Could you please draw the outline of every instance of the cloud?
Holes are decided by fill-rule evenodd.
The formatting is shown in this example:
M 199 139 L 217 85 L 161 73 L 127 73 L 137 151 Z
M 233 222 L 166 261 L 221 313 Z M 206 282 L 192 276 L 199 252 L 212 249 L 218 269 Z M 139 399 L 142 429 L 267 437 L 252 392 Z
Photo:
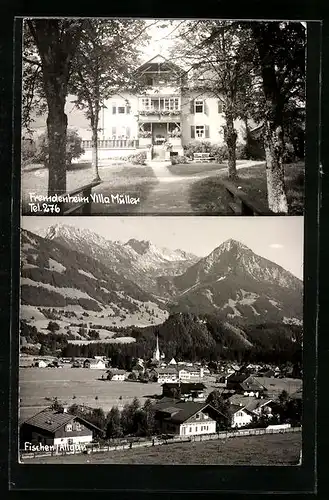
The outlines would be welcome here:
M 269 245 L 270 248 L 279 249 L 283 248 L 283 245 L 282 244 L 274 243 Z

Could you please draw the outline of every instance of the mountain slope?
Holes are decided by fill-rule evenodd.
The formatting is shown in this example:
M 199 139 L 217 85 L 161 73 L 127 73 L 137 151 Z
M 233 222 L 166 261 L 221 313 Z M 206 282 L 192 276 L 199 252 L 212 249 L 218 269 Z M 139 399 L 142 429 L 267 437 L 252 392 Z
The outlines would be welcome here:
M 173 250 L 157 247 L 148 241 L 140 241 L 135 239 L 131 239 L 124 244 L 117 241 L 110 241 L 88 230 L 57 224 L 49 228 L 45 236 L 46 239 L 62 244 L 72 250 L 75 250 L 100 261 L 103 264 L 138 284 L 142 289 L 157 295 L 159 291 L 156 278 L 159 276 L 171 276 L 183 273 L 186 269 L 199 260 L 197 256 L 188 253 L 181 250 Z
M 123 324 L 150 324 L 162 321 L 166 317 L 166 313 L 161 303 L 134 283 L 90 256 L 67 248 L 52 240 L 43 238 L 27 231 L 22 231 L 21 238 L 21 301 L 23 305 L 51 307 L 72 307 L 89 312 L 95 315 L 102 313 L 100 317 L 108 316 L 108 324 L 116 324 L 120 318 L 124 320 Z
M 302 320 L 302 302 L 303 287 L 301 281 L 280 266 L 264 258 L 257 255 L 249 248 L 234 240 L 227 240 L 207 256 L 189 268 L 181 275 L 168 280 L 162 278 L 162 287 L 170 291 L 173 298 L 171 306 L 171 311 L 190 311 L 197 314 L 208 313 L 215 313 L 233 324 L 258 323 L 265 321 L 282 322 L 294 319 L 298 322 Z

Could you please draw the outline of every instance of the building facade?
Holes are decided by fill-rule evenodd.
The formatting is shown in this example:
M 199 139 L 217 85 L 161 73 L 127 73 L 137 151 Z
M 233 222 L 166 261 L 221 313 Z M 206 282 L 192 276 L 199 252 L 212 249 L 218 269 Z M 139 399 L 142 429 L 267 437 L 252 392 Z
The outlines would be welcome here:
M 206 141 L 220 146 L 224 143 L 223 130 L 225 119 L 221 100 L 208 93 L 192 88 L 185 73 L 181 68 L 159 55 L 142 65 L 136 73 L 136 78 L 141 84 L 140 92 L 131 93 L 123 92 L 119 95 L 115 95 L 105 101 L 102 105 L 99 128 L 100 132 L 99 149 L 99 158 L 108 158 L 129 155 L 135 151 L 144 150 L 148 151 L 150 158 L 159 160 L 168 159 L 170 155 L 183 154 L 183 147 L 190 143 Z M 91 156 L 91 131 L 88 124 L 78 130 L 83 139 L 83 146 L 85 150 L 85 158 Z M 238 120 L 236 126 L 239 141 L 243 142 L 244 132 L 244 124 Z

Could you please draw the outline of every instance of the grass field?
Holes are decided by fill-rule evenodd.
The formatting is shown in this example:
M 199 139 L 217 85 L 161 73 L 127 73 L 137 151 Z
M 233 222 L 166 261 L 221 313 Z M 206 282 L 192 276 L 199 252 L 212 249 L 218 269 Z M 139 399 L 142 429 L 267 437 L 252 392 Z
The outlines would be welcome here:
M 121 407 L 125 404 L 131 402 L 136 395 L 142 403 L 150 396 L 162 393 L 162 388 L 160 384 L 154 383 L 145 384 L 141 383 L 122 381 L 106 381 L 98 380 L 107 371 L 65 367 L 60 369 L 42 368 L 20 368 L 20 375 L 20 420 L 24 420 L 51 404 L 46 398 L 56 397 L 65 404 L 84 404 L 95 408 L 100 407 L 107 413 L 113 405 Z
M 115 163 L 99 166 L 99 174 L 103 183 L 93 190 L 93 194 L 102 194 L 105 196 L 112 194 L 128 194 L 132 197 L 139 197 L 143 200 L 158 182 L 151 167 L 138 165 L 133 165 L 126 162 L 120 165 Z M 30 193 L 47 196 L 48 186 L 48 170 L 44 168 L 31 169 L 22 171 L 22 183 L 21 187 L 22 197 L 22 209 L 25 214 L 29 214 L 29 205 L 28 207 Z M 75 163 L 67 172 L 67 192 L 88 184 L 94 179 L 94 173 L 89 162 L 83 163 Z M 109 206 L 94 203 L 93 206 L 94 213 L 107 213 L 118 210 L 117 205 Z M 127 208 L 120 205 L 120 212 L 122 212 Z M 132 210 L 135 205 L 131 205 L 127 209 Z
M 227 205 L 231 201 L 221 183 L 221 179 L 227 180 L 227 174 L 224 170 L 220 177 L 209 177 L 201 180 L 195 183 L 191 186 L 189 197 L 189 201 L 194 211 L 204 213 L 220 213 L 227 214 Z M 267 197 L 266 176 L 265 163 L 238 170 L 238 180 L 233 183 L 241 187 L 251 200 L 256 200 L 265 207 L 268 208 Z M 289 215 L 302 215 L 304 208 L 304 163 L 299 163 L 289 164 L 285 165 L 285 179 L 286 189 L 289 211 Z
M 225 440 L 207 441 L 199 443 L 178 443 L 152 447 L 97 453 L 90 455 L 73 455 L 35 458 L 26 460 L 26 463 L 63 463 L 67 464 L 74 463 L 82 464 L 86 463 L 97 464 L 138 464 L 181 465 L 185 464 L 194 465 L 297 465 L 301 447 L 301 432 L 291 433 L 230 438 Z

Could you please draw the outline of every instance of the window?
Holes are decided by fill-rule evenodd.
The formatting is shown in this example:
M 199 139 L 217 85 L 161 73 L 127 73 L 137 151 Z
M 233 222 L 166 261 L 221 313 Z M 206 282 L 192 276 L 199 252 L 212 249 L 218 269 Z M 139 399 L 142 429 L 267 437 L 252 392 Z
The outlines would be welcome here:
M 142 98 L 141 102 L 142 104 L 142 109 L 145 110 L 149 110 L 150 108 L 150 99 L 148 98 Z
M 123 106 L 119 106 L 118 109 L 118 113 L 120 114 L 124 114 L 125 112 L 125 107 Z
M 208 414 L 204 414 L 204 418 L 205 420 L 209 418 Z
M 195 113 L 204 113 L 204 101 L 202 100 L 195 100 Z
M 192 433 L 192 427 L 189 427 L 189 432 Z
M 116 114 L 116 104 L 113 104 L 112 107 L 112 114 Z
M 196 415 L 196 419 L 200 419 L 200 415 L 198 412 Z
M 82 429 L 81 424 L 78 422 L 76 422 L 76 431 L 81 431 Z
M 198 426 L 195 427 L 195 432 L 198 432 Z
M 67 432 L 71 432 L 72 430 L 72 424 L 67 424 L 65 427 L 65 431 Z
M 112 127 L 112 138 L 115 139 L 116 137 L 117 132 L 116 131 L 116 127 Z
M 201 125 L 197 126 L 195 128 L 196 133 L 196 137 L 200 138 L 204 138 L 205 136 L 205 126 Z
M 153 78 L 149 76 L 147 76 L 146 79 L 146 85 L 151 86 L 153 86 Z
M 68 439 L 68 445 L 73 445 L 73 439 Z

